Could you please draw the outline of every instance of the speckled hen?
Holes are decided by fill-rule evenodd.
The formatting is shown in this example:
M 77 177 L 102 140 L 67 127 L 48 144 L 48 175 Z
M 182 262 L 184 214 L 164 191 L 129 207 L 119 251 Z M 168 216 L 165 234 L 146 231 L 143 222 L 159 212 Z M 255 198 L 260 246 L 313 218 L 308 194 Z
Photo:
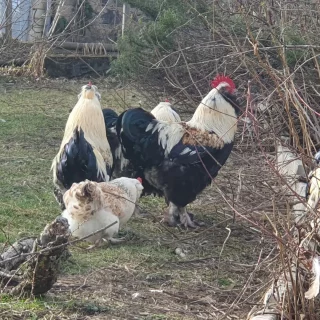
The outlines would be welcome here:
M 80 238 L 87 236 L 115 222 L 118 222 L 111 227 L 89 237 L 86 240 L 94 244 L 94 246 L 100 246 L 105 241 L 109 241 L 115 243 L 125 240 L 123 239 L 114 237 L 127 221 L 130 219 L 136 208 L 136 205 L 141 195 L 143 188 L 140 178 L 134 179 L 124 177 L 108 182 L 103 182 L 99 183 L 87 180 L 83 182 L 73 184 L 71 188 L 65 193 L 63 198 L 66 208 L 61 215 L 68 219 L 71 231 L 73 236 Z

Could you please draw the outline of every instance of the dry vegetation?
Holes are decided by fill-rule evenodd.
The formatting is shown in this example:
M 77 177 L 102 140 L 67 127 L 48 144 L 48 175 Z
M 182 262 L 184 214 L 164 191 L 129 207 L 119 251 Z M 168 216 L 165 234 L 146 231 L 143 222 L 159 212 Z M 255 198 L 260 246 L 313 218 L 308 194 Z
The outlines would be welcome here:
M 237 217 L 235 222 L 232 210 L 219 194 L 218 189 L 214 183 L 192 206 L 191 210 L 197 213 L 207 224 L 207 228 L 191 232 L 175 229 L 168 229 L 160 223 L 164 202 L 158 198 L 145 197 L 141 203 L 141 215 L 134 217 L 125 231 L 131 240 L 124 245 L 87 252 L 82 244 L 71 247 L 72 259 L 65 264 L 61 277 L 49 294 L 40 299 L 19 300 L 3 294 L 0 305 L 1 315 L 10 319 L 17 317 L 43 319 L 45 314 L 51 314 L 53 319 L 73 318 L 84 319 L 92 313 L 97 317 L 109 316 L 114 319 L 171 319 L 218 318 L 224 315 L 242 317 L 247 313 L 261 287 L 265 286 L 263 280 L 267 273 L 261 266 L 268 263 L 273 254 L 269 255 L 272 249 L 271 239 L 261 240 L 261 233 Z M 37 84 L 18 81 L 14 83 L 2 78 L 1 113 L 1 146 L 4 151 L 1 160 L 1 241 L 5 244 L 13 243 L 20 236 L 38 234 L 47 222 L 59 215 L 59 208 L 53 197 L 50 169 L 50 163 L 59 145 L 66 117 L 71 106 L 75 103 L 77 91 L 82 82 L 67 84 L 63 81 L 49 81 Z M 247 200 L 247 189 L 256 179 L 249 175 L 250 165 L 234 166 L 233 162 L 238 162 L 239 154 L 236 150 L 233 158 L 216 182 L 223 195 L 228 197 L 232 205 Z M 130 89 L 103 89 L 106 83 L 98 83 L 102 93 L 103 105 L 116 106 L 136 105 L 145 99 Z M 240 189 L 237 185 L 239 171 L 246 183 Z M 152 102 L 144 104 L 152 108 Z M 249 163 L 254 160 L 246 156 Z M 179 254 L 179 247 L 183 254 Z
M 320 10 L 318 1 L 270 1 L 214 1 L 210 12 L 198 14 L 206 27 L 179 29 L 184 36 L 177 34 L 175 46 L 165 54 L 159 50 L 137 76 L 139 81 L 122 83 L 119 79 L 96 80 L 102 95 L 102 104 L 120 111 L 124 108 L 141 105 L 150 109 L 161 99 L 169 97 L 184 120 L 188 119 L 201 98 L 208 90 L 208 81 L 217 73 L 226 73 L 233 78 L 238 88 L 239 100 L 244 112 L 240 120 L 236 144 L 232 155 L 216 180 L 192 205 L 191 209 L 207 223 L 206 227 L 193 232 L 167 228 L 160 223 L 164 203 L 161 199 L 146 197 L 141 200 L 141 214 L 133 218 L 125 232 L 131 239 L 124 245 L 87 252 L 82 244 L 71 247 L 72 257 L 65 265 L 57 284 L 45 297 L 24 301 L 2 294 L 0 299 L 0 318 L 7 319 L 230 319 L 245 319 L 251 308 L 263 309 L 261 298 L 270 285 L 294 262 L 297 268 L 306 263 L 300 255 L 301 234 L 297 237 L 291 209 L 294 203 L 305 200 L 300 197 L 288 197 L 289 193 L 276 165 L 276 145 L 281 140 L 302 160 L 307 173 L 312 165 L 311 158 L 318 149 L 320 141 L 319 106 L 319 24 Z M 0 241 L 5 245 L 26 234 L 37 234 L 45 225 L 60 213 L 52 194 L 50 163 L 59 145 L 68 112 L 75 102 L 80 85 L 85 81 L 42 80 L 36 83 L 32 80 L 12 78 L 7 76 L 0 80 L 0 146 L 3 151 L 0 160 L 0 215 Z M 283 319 L 319 319 L 318 300 L 307 301 L 304 297 L 305 283 L 290 290 L 289 303 L 278 304 L 277 308 Z M 192 1 L 185 1 L 186 5 L 192 9 Z M 217 17 L 212 21 L 213 10 Z

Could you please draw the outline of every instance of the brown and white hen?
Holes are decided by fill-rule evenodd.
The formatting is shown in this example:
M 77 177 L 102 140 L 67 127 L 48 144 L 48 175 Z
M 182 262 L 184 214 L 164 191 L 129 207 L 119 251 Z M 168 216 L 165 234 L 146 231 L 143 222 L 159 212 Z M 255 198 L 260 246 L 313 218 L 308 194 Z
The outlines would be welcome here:
M 105 242 L 117 243 L 123 241 L 125 238 L 113 238 L 122 226 L 130 219 L 136 208 L 136 205 L 141 195 L 143 188 L 141 178 L 135 179 L 122 177 L 109 182 L 101 182 L 99 183 L 87 180 L 83 182 L 73 184 L 69 190 L 65 193 L 63 198 L 66 208 L 61 215 L 68 220 L 70 227 L 73 236 L 80 238 L 85 237 L 115 222 L 116 224 L 87 238 L 86 241 L 94 243 L 92 247 L 101 245 Z

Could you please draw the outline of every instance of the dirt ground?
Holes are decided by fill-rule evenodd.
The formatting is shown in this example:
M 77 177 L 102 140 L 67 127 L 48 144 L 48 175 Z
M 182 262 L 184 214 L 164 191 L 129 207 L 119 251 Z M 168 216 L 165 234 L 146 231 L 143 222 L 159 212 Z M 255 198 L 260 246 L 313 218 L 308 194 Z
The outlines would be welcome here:
M 277 181 L 266 162 L 266 155 L 258 152 L 254 143 L 247 135 L 243 139 L 241 127 L 233 154 L 217 178 L 189 208 L 197 218 L 205 222 L 206 226 L 193 231 L 167 227 L 161 223 L 162 212 L 165 207 L 163 200 L 152 196 L 141 198 L 141 212 L 132 219 L 123 231 L 130 238 L 125 244 L 87 251 L 83 243 L 71 248 L 72 258 L 63 265 L 60 278 L 49 293 L 41 298 L 24 300 L 10 297 L 4 294 L 0 295 L 0 319 L 211 319 L 244 319 L 251 308 L 260 303 L 259 298 L 269 283 L 269 275 L 273 272 L 275 251 L 267 216 L 276 219 L 287 212 L 277 193 Z M 51 162 L 59 147 L 69 110 L 75 104 L 77 92 L 84 81 L 54 81 L 37 83 L 5 78 L 0 80 L 0 147 L 2 151 L 0 158 L 0 217 L 0 243 L 7 244 L 26 234 L 36 234 L 42 230 L 45 224 L 55 218 L 60 212 L 52 193 Z M 138 106 L 142 104 L 146 108 L 153 108 L 155 102 L 130 89 L 103 82 L 98 84 L 102 97 L 102 103 L 119 111 L 128 106 Z M 269 161 L 274 161 L 274 155 L 272 151 L 268 153 Z M 183 118 L 187 120 L 189 113 L 183 113 Z M 182 111 L 184 106 L 178 106 L 178 110 Z

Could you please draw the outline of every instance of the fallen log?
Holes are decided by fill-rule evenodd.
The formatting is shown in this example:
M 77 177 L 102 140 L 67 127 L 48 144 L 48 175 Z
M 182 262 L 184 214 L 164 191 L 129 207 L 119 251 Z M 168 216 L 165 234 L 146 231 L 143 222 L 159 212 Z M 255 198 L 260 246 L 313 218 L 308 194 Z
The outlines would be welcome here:
M 8 250 L 0 256 L 0 268 L 9 271 L 17 269 L 22 263 L 26 261 L 27 256 L 26 254 L 31 252 L 33 248 L 34 240 L 35 242 L 36 237 L 31 237 L 29 238 L 23 238 L 17 241 L 11 246 L 10 246 Z
M 29 60 L 30 59 L 20 58 L 18 59 L 3 60 L 1 61 L 0 59 L 0 67 L 13 66 L 19 66 L 19 67 L 21 66 Z
M 60 216 L 47 225 L 37 239 L 32 237 L 19 240 L 9 247 L 7 251 L 0 256 L 0 275 L 2 291 L 15 295 L 32 296 L 37 296 L 45 293 L 52 288 L 57 279 L 59 273 L 61 262 L 67 259 L 70 255 L 67 248 L 70 235 L 69 226 L 67 220 Z
M 118 53 L 117 45 L 112 43 L 89 43 L 67 42 L 62 43 L 52 44 L 51 51 L 47 53 L 47 57 L 51 58 L 56 56 L 61 57 L 71 58 L 72 57 L 76 59 L 83 58 L 87 58 L 117 57 Z M 0 60 L 0 67 L 8 67 L 13 66 L 20 67 L 29 62 L 31 57 L 20 58 L 5 60 Z M 69 54 L 63 53 L 55 53 L 60 50 L 54 50 L 56 49 L 64 49 L 70 51 Z M 34 43 L 24 43 L 25 46 L 31 49 Z M 50 47 L 50 42 L 47 46 Z

